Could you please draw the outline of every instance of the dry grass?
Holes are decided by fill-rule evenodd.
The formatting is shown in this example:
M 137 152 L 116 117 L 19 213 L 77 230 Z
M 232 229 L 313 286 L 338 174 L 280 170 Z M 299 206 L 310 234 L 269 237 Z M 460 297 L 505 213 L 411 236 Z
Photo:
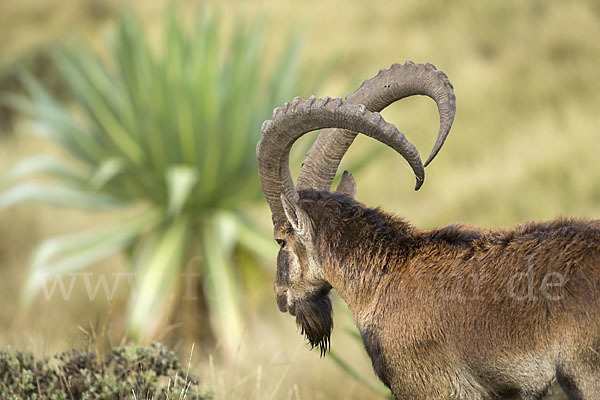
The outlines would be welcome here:
M 423 190 L 412 192 L 412 176 L 406 164 L 386 149 L 372 166 L 357 175 L 359 200 L 403 215 L 422 228 L 462 221 L 484 226 L 510 225 L 530 219 L 548 219 L 558 215 L 600 217 L 600 170 L 597 159 L 600 148 L 600 83 L 595 74 L 600 63 L 600 7 L 594 2 L 495 0 L 483 2 L 472 0 L 423 2 L 418 0 L 395 2 L 376 0 L 367 2 L 332 0 L 298 2 L 234 1 L 208 1 L 226 17 L 235 14 L 255 14 L 266 8 L 277 30 L 292 25 L 306 32 L 306 65 L 331 57 L 338 59 L 334 76 L 319 95 L 342 96 L 380 68 L 409 59 L 419 62 L 431 61 L 447 72 L 455 87 L 458 101 L 455 125 L 444 149 L 429 168 Z M 307 351 L 290 318 L 278 315 L 271 299 L 270 283 L 259 284 L 266 296 L 257 299 L 234 367 L 210 363 L 211 349 L 198 350 L 196 363 L 217 391 L 217 398 L 337 398 L 343 393 L 351 398 L 370 397 L 370 393 L 347 378 L 332 364 Z M 106 318 L 106 300 L 38 302 L 32 314 L 18 319 L 14 304 L 30 251 L 41 238 L 100 222 L 112 216 L 92 216 L 82 212 L 29 206 L 0 212 L 0 302 L 0 347 L 8 343 L 42 352 L 55 352 L 82 341 L 78 328 Z M 107 31 L 109 10 L 95 8 L 101 1 L 68 2 L 57 8 L 51 1 L 27 1 L 0 2 L 0 65 L 5 65 L 51 38 L 78 34 L 96 40 Z M 424 156 L 431 148 L 437 128 L 436 109 L 429 99 L 416 98 L 393 105 L 383 115 L 415 142 Z M 339 328 L 353 323 L 337 305 L 333 348 L 348 350 L 349 356 L 365 374 L 372 374 L 368 360 Z M 3 136 L 0 145 L 0 166 L 2 170 L 42 145 L 28 138 Z M 162 4 L 132 1 L 150 26 L 161 20 Z M 350 158 L 368 150 L 374 143 L 361 137 L 350 151 Z M 101 264 L 97 271 L 115 271 L 123 267 L 117 259 Z M 115 338 L 123 333 L 117 317 L 109 324 Z M 117 296 L 116 308 L 124 296 Z M 192 8 L 188 1 L 179 5 Z

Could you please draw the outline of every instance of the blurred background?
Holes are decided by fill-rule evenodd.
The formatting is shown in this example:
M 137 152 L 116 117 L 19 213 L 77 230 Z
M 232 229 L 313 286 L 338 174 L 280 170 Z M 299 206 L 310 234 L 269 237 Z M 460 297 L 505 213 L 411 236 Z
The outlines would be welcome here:
M 272 292 L 277 248 L 271 238 L 270 216 L 258 184 L 254 150 L 262 121 L 269 118 L 273 108 L 298 95 L 345 96 L 380 69 L 405 60 L 433 63 L 448 74 L 457 94 L 457 117 L 445 146 L 429 168 L 423 189 L 414 193 L 411 169 L 391 151 L 359 136 L 341 166 L 354 172 L 360 202 L 404 216 L 422 230 L 459 221 L 492 228 L 563 215 L 600 218 L 600 81 L 596 76 L 600 58 L 600 3 L 593 1 L 567 2 L 557 0 L 425 1 L 232 1 L 129 1 L 127 8 L 112 0 L 24 0 L 0 2 L 0 348 L 31 349 L 41 356 L 92 343 L 105 348 L 129 341 L 145 343 L 161 340 L 186 358 L 194 346 L 192 365 L 215 398 L 368 398 L 386 394 L 378 385 L 345 305 L 336 298 L 331 356 L 322 359 L 306 345 L 290 316 L 278 313 Z M 434 101 L 421 96 L 400 101 L 382 112 L 426 155 L 434 144 L 439 121 Z M 297 174 L 301 159 L 316 134 L 312 134 L 295 147 L 292 168 Z

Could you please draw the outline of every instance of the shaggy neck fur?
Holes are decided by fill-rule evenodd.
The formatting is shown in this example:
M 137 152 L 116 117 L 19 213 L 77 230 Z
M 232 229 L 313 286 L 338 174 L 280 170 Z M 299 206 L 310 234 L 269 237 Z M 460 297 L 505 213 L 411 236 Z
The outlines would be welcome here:
M 429 266 L 436 265 L 440 268 L 445 268 L 445 261 L 452 255 L 457 257 L 465 255 L 477 247 L 479 243 L 502 242 L 506 240 L 501 231 L 495 235 L 463 224 L 453 225 L 429 231 L 420 231 L 399 217 L 388 214 L 378 209 L 372 209 L 342 194 L 309 190 L 300 192 L 301 200 L 300 206 L 309 214 L 314 224 L 316 246 L 327 280 L 344 300 L 353 312 L 360 324 L 360 314 L 369 310 L 377 296 L 386 291 L 397 294 L 406 269 L 428 268 L 423 265 L 413 265 L 410 260 L 426 260 Z
M 310 190 L 301 192 L 300 206 L 309 214 L 314 224 L 316 246 L 328 281 L 354 312 L 367 304 L 372 298 L 381 276 L 403 268 L 405 262 L 415 250 L 415 236 L 418 232 L 411 225 L 399 218 L 387 214 L 377 209 L 370 209 L 344 195 L 328 192 L 319 192 Z M 394 272 L 394 276 L 399 280 L 402 274 Z M 394 246 L 385 245 L 393 242 Z M 388 284 L 394 284 L 388 280 Z

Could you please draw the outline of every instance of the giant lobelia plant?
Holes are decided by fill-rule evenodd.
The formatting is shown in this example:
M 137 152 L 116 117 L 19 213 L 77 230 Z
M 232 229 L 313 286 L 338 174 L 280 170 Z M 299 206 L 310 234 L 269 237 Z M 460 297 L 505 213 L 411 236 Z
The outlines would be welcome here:
M 4 101 L 27 114 L 33 121 L 34 132 L 57 145 L 68 155 L 68 163 L 43 153 L 21 161 L 7 176 L 12 185 L 0 195 L 0 208 L 28 201 L 91 209 L 112 209 L 134 206 L 141 211 L 131 218 L 109 226 L 45 240 L 34 253 L 22 299 L 28 303 L 44 283 L 58 275 L 73 273 L 117 252 L 125 252 L 129 258 L 136 282 L 128 303 L 129 335 L 135 339 L 147 339 L 148 332 L 155 332 L 167 295 L 173 291 L 190 254 L 198 254 L 207 302 L 213 326 L 230 349 L 237 346 L 241 330 L 238 291 L 232 253 L 237 246 L 244 246 L 254 251 L 276 251 L 270 241 L 266 242 L 245 223 L 245 210 L 261 197 L 257 176 L 255 149 L 262 121 L 268 118 L 273 108 L 290 98 L 314 90 L 299 80 L 299 38 L 289 34 L 281 51 L 266 48 L 264 18 L 246 24 L 238 20 L 228 40 L 224 40 L 221 19 L 203 12 L 196 18 L 191 34 L 186 33 L 174 11 L 166 19 L 162 47 L 156 52 L 151 49 L 144 29 L 133 13 L 124 13 L 117 23 L 117 34 L 105 57 L 99 57 L 82 45 L 54 48 L 53 57 L 73 99 L 72 104 L 64 104 L 54 98 L 30 75 L 23 73 L 23 83 L 28 91 L 28 96 L 4 95 Z M 28 177 L 44 173 L 51 181 L 31 181 Z

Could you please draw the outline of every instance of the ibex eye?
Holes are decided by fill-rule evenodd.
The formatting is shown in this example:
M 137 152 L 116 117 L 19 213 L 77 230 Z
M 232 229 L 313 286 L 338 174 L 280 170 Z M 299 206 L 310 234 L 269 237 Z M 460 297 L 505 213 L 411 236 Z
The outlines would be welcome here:
M 286 243 L 286 241 L 282 239 L 275 239 L 276 241 L 282 248 L 285 247 Z

